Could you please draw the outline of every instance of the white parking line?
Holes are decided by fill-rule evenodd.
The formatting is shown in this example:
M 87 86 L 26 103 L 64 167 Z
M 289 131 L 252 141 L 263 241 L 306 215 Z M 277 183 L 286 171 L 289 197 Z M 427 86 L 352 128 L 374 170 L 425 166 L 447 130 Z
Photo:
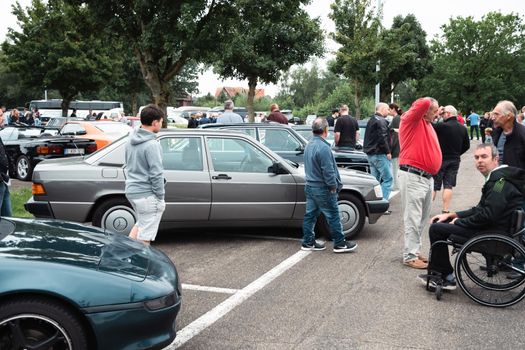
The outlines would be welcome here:
M 181 330 L 177 332 L 177 338 L 164 350 L 172 350 L 181 346 L 205 329 L 214 323 L 250 297 L 270 283 L 293 266 L 302 260 L 312 252 L 310 251 L 299 251 L 245 287 L 191 323 Z
M 210 292 L 221 293 L 230 294 L 234 294 L 239 291 L 238 289 L 222 288 L 218 287 L 198 286 L 200 285 L 184 284 L 183 282 L 182 287 L 183 289 L 201 291 Z

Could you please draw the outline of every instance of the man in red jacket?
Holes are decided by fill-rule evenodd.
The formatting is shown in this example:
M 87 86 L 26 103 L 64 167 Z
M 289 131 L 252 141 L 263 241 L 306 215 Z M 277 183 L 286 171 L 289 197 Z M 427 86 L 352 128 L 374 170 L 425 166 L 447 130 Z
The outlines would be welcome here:
M 438 115 L 441 109 L 437 101 L 429 96 L 415 101 L 407 112 L 402 115 L 399 131 L 400 150 L 399 163 L 399 174 L 400 190 L 404 215 L 405 245 L 403 255 L 403 263 L 411 268 L 423 269 L 427 268 L 428 259 L 420 254 L 421 246 L 421 235 L 428 222 L 431 208 L 433 185 L 433 176 L 439 171 L 442 161 L 442 154 L 436 133 L 431 123 Z

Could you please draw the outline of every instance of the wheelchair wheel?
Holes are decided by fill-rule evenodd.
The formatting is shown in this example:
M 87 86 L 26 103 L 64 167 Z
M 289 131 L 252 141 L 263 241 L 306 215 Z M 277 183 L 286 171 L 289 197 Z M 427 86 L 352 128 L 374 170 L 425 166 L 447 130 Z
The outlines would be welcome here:
M 525 255 L 525 248 L 511 238 L 498 234 L 486 234 L 473 238 L 463 245 L 456 258 L 455 267 L 457 282 L 466 295 L 480 304 L 493 307 L 504 307 L 512 305 L 522 300 L 525 296 L 525 274 L 516 279 L 507 279 L 507 273 L 512 270 L 511 266 L 513 258 Z

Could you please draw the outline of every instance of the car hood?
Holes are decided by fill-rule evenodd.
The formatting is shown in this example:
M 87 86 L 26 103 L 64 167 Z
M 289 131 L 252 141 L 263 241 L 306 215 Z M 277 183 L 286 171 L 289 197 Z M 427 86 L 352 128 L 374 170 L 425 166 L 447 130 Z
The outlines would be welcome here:
M 3 257 L 18 258 L 26 260 L 36 260 L 44 262 L 72 265 L 90 269 L 98 270 L 118 275 L 122 277 L 137 281 L 141 281 L 146 277 L 150 259 L 150 249 L 142 244 L 122 235 L 105 232 L 97 228 L 64 221 L 56 220 L 6 219 L 2 218 L 0 222 L 0 253 Z

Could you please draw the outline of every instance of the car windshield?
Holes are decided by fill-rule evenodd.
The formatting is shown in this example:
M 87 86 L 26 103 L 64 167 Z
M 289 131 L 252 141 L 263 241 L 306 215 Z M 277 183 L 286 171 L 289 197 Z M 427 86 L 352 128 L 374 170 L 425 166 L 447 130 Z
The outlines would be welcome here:
M 106 134 L 113 136 L 120 136 L 124 134 L 128 134 L 131 129 L 130 126 L 127 125 L 123 123 L 115 123 L 101 122 L 97 122 L 95 125 L 98 129 L 102 131 Z
M 8 127 L 0 130 L 0 138 L 4 141 L 10 141 L 17 140 L 20 138 L 34 138 L 39 137 L 42 132 L 42 129 L 36 128 L 22 128 Z

